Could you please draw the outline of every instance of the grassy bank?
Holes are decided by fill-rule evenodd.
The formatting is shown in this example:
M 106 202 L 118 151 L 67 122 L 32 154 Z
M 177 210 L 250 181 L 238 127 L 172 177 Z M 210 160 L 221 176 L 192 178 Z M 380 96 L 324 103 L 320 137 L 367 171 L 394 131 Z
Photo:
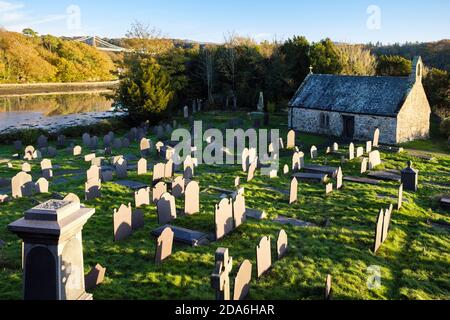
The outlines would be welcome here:
M 260 280 L 252 279 L 249 299 L 322 299 L 326 274 L 332 274 L 334 299 L 448 299 L 450 292 L 449 276 L 450 264 L 449 228 L 429 225 L 427 220 L 450 223 L 449 215 L 437 206 L 436 196 L 450 193 L 450 153 L 440 155 L 430 162 L 412 157 L 406 153 L 396 154 L 384 153 L 382 169 L 403 169 L 408 160 L 413 160 L 420 173 L 420 190 L 416 193 L 405 192 L 405 201 L 403 209 L 394 212 L 389 237 L 377 255 L 371 253 L 377 216 L 380 209 L 396 203 L 398 183 L 384 182 L 377 186 L 346 183 L 343 189 L 325 197 L 323 184 L 299 183 L 299 202 L 291 206 L 283 194 L 268 190 L 268 186 L 282 190 L 289 190 L 290 178 L 286 176 L 274 179 L 258 175 L 248 184 L 239 166 L 201 166 L 195 171 L 202 190 L 210 185 L 233 190 L 235 176 L 240 176 L 245 188 L 247 207 L 266 211 L 270 219 L 263 221 L 248 220 L 245 224 L 221 241 L 204 247 L 192 248 L 176 244 L 173 256 L 161 266 L 154 265 L 155 240 L 149 233 L 157 227 L 156 210 L 154 205 L 145 208 L 145 227 L 123 243 L 112 242 L 112 216 L 114 208 L 134 201 L 130 191 L 113 183 L 103 184 L 102 199 L 86 202 L 87 206 L 96 208 L 96 213 L 83 230 L 84 255 L 86 272 L 98 262 L 107 268 L 105 283 L 93 292 L 95 299 L 135 299 L 146 300 L 169 299 L 214 299 L 214 293 L 210 286 L 210 275 L 214 268 L 214 252 L 219 247 L 227 247 L 235 261 L 232 276 L 236 274 L 239 263 L 248 258 L 253 264 L 253 274 L 256 274 L 256 246 L 262 236 L 271 235 L 273 256 L 275 256 L 274 242 L 280 229 L 284 228 L 289 236 L 289 253 L 283 260 L 275 262 L 272 270 Z M 22 217 L 24 211 L 34 206 L 34 199 L 19 199 L 0 205 L 0 238 L 7 242 L 1 254 L 0 271 L 0 299 L 20 299 L 22 286 L 21 244 L 18 238 L 5 229 L 8 224 Z M 201 214 L 178 219 L 172 224 L 210 233 L 214 231 L 214 205 L 219 202 L 219 193 L 201 193 Z M 51 192 L 67 193 L 74 192 L 84 199 L 85 174 L 62 176 L 66 181 L 51 184 Z M 206 113 L 197 117 L 213 127 L 224 127 L 231 118 L 244 118 L 245 126 L 251 126 L 244 114 Z M 89 169 L 81 158 L 76 159 L 63 151 L 52 162 L 61 166 L 55 173 L 65 170 Z M 318 227 L 302 228 L 279 225 L 271 221 L 279 214 L 315 223 Z M 381 289 L 369 290 L 367 286 L 368 275 L 367 268 L 373 265 L 380 266 L 382 273 Z M 311 144 L 321 145 L 327 142 L 327 138 L 311 135 L 300 135 L 306 155 Z M 10 177 L 17 173 L 23 161 L 13 160 L 14 169 L 8 169 L 5 164 L 0 164 L 0 177 Z M 340 157 L 321 154 L 314 163 L 336 166 L 340 165 Z M 359 160 L 355 160 L 343 165 L 344 175 L 359 175 Z M 11 146 L 1 145 L 0 159 L 9 160 L 13 151 Z M 152 172 L 141 177 L 130 171 L 129 180 L 151 182 Z M 138 154 L 138 146 L 135 142 L 128 150 L 122 150 L 120 154 Z M 273 128 L 286 122 L 284 117 L 272 118 Z M 288 153 L 281 158 L 282 165 L 292 163 Z M 33 162 L 33 176 L 39 176 L 38 163 Z M 51 195 L 40 195 L 35 198 L 43 202 Z M 281 125 L 281 134 L 285 138 L 288 128 Z M 183 200 L 177 200 L 177 207 L 183 208 Z M 325 220 L 329 221 L 327 227 L 320 227 Z

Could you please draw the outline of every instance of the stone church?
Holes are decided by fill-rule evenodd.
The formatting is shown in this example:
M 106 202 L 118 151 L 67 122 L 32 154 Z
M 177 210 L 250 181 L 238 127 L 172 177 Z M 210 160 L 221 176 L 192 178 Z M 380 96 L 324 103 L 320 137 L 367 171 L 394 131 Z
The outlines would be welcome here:
M 392 145 L 419 139 L 425 139 L 429 138 L 431 110 L 422 82 L 423 64 L 421 57 L 416 57 L 413 62 L 413 69 L 409 77 L 345 76 L 339 75 L 309 74 L 289 103 L 289 125 L 292 129 L 308 133 L 322 134 L 345 138 L 365 141 L 373 139 L 373 134 L 376 128 L 380 128 L 380 143 Z

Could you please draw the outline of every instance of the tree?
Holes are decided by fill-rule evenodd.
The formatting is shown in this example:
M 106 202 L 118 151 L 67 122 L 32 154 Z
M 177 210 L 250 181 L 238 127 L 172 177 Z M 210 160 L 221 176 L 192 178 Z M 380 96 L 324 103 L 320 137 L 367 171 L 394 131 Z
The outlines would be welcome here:
M 406 76 L 410 75 L 412 68 L 412 63 L 411 61 L 399 56 L 389 56 L 383 55 L 378 58 L 377 69 L 377 75 L 382 76 Z
M 284 71 L 285 79 L 284 83 L 288 84 L 289 88 L 288 92 L 292 95 L 303 81 L 309 72 L 309 67 L 311 66 L 310 53 L 310 44 L 306 38 L 302 36 L 296 36 L 291 39 L 289 39 L 281 46 L 279 54 L 283 56 L 279 57 L 283 62 L 287 69 Z
M 136 20 L 128 31 L 126 35 L 125 45 L 129 47 L 134 49 L 141 54 L 152 55 L 152 56 L 161 54 L 166 52 L 174 48 L 173 42 L 167 39 L 163 39 L 161 31 L 155 28 L 150 28 L 150 26 Z
M 127 72 L 116 91 L 115 100 L 122 110 L 128 113 L 131 119 L 135 121 L 154 120 L 161 118 L 169 103 L 172 98 L 174 93 L 171 87 L 170 79 L 166 71 L 158 64 L 154 58 L 143 58 L 137 57 L 131 62 Z
M 38 36 L 38 33 L 33 30 L 30 28 L 25 28 L 27 29 L 23 29 L 22 33 L 24 36 L 33 37 L 33 38 Z
M 427 94 L 428 99 L 434 111 L 438 113 L 443 113 L 444 117 L 450 117 L 450 74 L 445 71 L 434 68 L 427 72 L 423 80 L 424 87 Z
M 371 76 L 376 74 L 376 57 L 372 54 L 370 50 L 363 45 L 340 44 L 336 47 L 343 68 L 340 74 L 349 75 L 360 75 L 364 76 L 369 75 Z
M 316 43 L 311 46 L 310 55 L 311 63 L 314 68 L 314 72 L 322 74 L 339 74 L 343 71 L 343 66 L 336 47 L 332 41 L 328 38 Z

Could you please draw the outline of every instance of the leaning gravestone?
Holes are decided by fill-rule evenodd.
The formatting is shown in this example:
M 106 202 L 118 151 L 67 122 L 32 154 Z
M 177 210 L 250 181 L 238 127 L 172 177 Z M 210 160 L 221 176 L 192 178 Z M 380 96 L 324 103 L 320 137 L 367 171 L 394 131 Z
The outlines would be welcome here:
M 249 260 L 245 260 L 241 265 L 235 279 L 233 301 L 239 301 L 244 300 L 248 296 L 250 287 L 250 283 L 252 278 L 252 265 Z
M 336 188 L 338 190 L 342 188 L 343 184 L 343 174 L 342 169 L 343 168 L 339 167 L 336 179 L 337 179 L 337 183 Z
M 234 227 L 233 214 L 233 207 L 231 199 L 225 198 L 220 201 L 220 202 L 215 208 L 215 214 L 216 236 L 216 240 L 220 240 L 225 236 L 233 231 Z
M 184 213 L 187 215 L 193 215 L 200 212 L 200 204 L 199 197 L 200 189 L 199 185 L 197 181 L 191 181 L 186 185 L 184 195 L 185 193 L 185 208 Z
M 245 198 L 243 194 L 238 193 L 234 199 L 233 204 L 233 214 L 234 224 L 235 228 L 237 228 L 243 224 L 246 220 L 246 209 Z
M 294 177 L 291 182 L 290 191 L 290 195 L 289 204 L 293 204 L 293 203 L 297 202 L 298 198 L 298 180 Z
M 258 165 L 258 158 L 256 158 L 251 164 L 248 171 L 247 182 L 248 182 L 252 181 L 255 175 L 256 170 Z
M 177 217 L 175 199 L 172 195 L 166 192 L 166 193 L 162 194 L 157 203 L 158 224 L 162 225 L 166 224 L 176 219 L 177 219 Z
M 401 184 L 398 191 L 398 197 L 397 210 L 400 210 L 402 208 L 403 202 L 403 184 Z
M 156 204 L 160 199 L 163 194 L 167 192 L 167 186 L 165 182 L 159 182 L 153 187 L 152 192 L 152 202 Z
M 85 287 L 87 291 L 89 291 L 93 290 L 98 286 L 103 283 L 105 276 L 106 272 L 106 268 L 102 267 L 99 263 L 85 276 Z
M 312 146 L 310 151 L 311 157 L 311 159 L 316 159 L 318 156 L 318 151 L 316 146 Z
M 49 191 L 49 182 L 44 178 L 39 178 L 36 183 L 34 188 L 37 193 L 48 193 Z
M 332 286 L 332 276 L 330 275 L 328 275 L 326 280 L 325 289 L 325 300 L 331 300 Z
M 288 133 L 287 138 L 287 143 L 286 148 L 289 149 L 294 149 L 296 145 L 295 141 L 296 139 L 296 134 L 294 130 L 290 130 Z
M 280 230 L 277 241 L 277 248 L 278 260 L 280 260 L 286 255 L 288 248 L 288 236 L 284 229 Z
M 179 176 L 175 178 L 172 183 L 172 195 L 176 198 L 180 198 L 184 194 L 185 186 L 185 181 L 184 177 L 180 176 Z
M 369 153 L 369 170 L 372 170 L 378 166 L 381 165 L 381 159 L 380 152 L 377 150 Z
M 132 225 L 132 212 L 131 203 L 127 206 L 123 205 L 120 206 L 119 210 L 114 210 L 113 218 L 114 234 L 114 241 L 116 242 L 124 240 L 130 236 L 133 232 Z
M 161 263 L 172 255 L 172 251 L 174 238 L 174 233 L 170 227 L 166 227 L 156 241 L 156 248 L 155 261 L 156 265 Z
M 150 205 L 150 188 L 143 188 L 135 192 L 135 207 L 138 208 L 143 207 L 141 206 L 146 206 Z
M 379 214 L 376 226 L 375 237 L 373 252 L 376 254 L 380 247 L 381 247 L 383 234 L 384 213 L 384 212 L 382 209 Z
M 142 158 L 138 161 L 137 166 L 137 174 L 139 175 L 143 175 L 147 174 L 147 160 L 144 158 Z
M 272 265 L 271 246 L 271 238 L 266 236 L 261 239 L 259 244 L 256 248 L 257 270 L 257 277 L 259 278 L 270 269 Z

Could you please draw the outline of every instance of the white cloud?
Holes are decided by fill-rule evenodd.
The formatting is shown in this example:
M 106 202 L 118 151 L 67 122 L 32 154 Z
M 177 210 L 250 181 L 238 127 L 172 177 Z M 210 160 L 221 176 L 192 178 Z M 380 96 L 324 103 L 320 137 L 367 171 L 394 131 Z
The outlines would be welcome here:
M 24 4 L 18 3 L 7 2 L 5 1 L 0 1 L 0 13 L 16 10 L 24 8 Z

